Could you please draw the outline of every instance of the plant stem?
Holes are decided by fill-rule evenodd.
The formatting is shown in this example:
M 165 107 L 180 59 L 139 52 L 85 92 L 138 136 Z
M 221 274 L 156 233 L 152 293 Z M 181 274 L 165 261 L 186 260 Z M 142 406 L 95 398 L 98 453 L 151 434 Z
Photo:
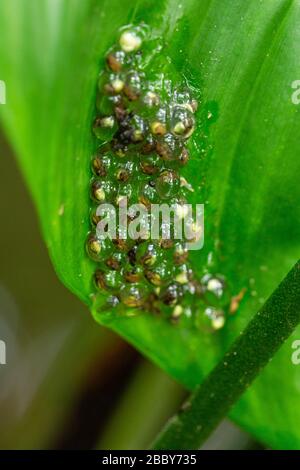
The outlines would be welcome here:
M 250 385 L 255 378 L 268 363 L 280 347 L 293 331 L 300 321 L 300 260 L 293 268 L 273 293 L 259 312 L 255 315 L 241 335 L 235 342 L 219 363 L 184 404 L 179 413 L 170 420 L 154 442 L 153 449 L 198 449 L 223 418 L 227 415 L 230 409 Z

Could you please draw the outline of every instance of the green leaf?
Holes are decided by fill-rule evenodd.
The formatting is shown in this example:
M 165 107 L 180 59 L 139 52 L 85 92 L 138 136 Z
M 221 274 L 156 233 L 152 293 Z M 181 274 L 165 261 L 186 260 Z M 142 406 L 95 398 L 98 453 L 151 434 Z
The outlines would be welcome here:
M 299 257 L 300 186 L 297 177 L 300 167 L 298 155 L 299 108 L 291 103 L 292 83 L 298 77 L 300 3 L 289 0 L 220 2 L 216 0 L 185 0 L 180 3 L 170 0 L 158 3 L 153 0 L 137 1 L 73 0 L 72 5 L 66 0 L 31 0 L 30 5 L 24 0 L 11 0 L 0 3 L 0 77 L 7 85 L 7 104 L 0 107 L 3 124 L 17 153 L 25 178 L 35 200 L 47 246 L 58 275 L 70 289 L 91 308 L 91 279 L 95 265 L 85 256 L 84 241 L 89 228 L 89 200 L 90 158 L 93 148 L 92 126 L 97 78 L 106 50 L 115 42 L 119 26 L 144 21 L 164 38 L 176 73 L 186 77 L 201 95 L 198 129 L 190 149 L 193 157 L 188 176 L 192 183 L 198 187 L 197 202 L 205 202 L 205 248 L 192 254 L 193 262 L 200 274 L 210 259 L 214 260 L 211 269 L 225 275 L 235 294 L 246 288 L 246 294 L 237 313 L 229 319 L 223 330 L 212 334 L 173 325 L 147 314 L 134 318 L 119 318 L 109 322 L 109 326 L 127 339 L 190 389 L 194 388 L 211 369 Z M 231 413 L 233 418 L 260 439 L 274 447 L 295 448 L 300 445 L 299 420 L 299 369 L 290 363 L 291 345 L 288 341 L 258 380 Z M 95 313 L 97 321 L 106 322 Z

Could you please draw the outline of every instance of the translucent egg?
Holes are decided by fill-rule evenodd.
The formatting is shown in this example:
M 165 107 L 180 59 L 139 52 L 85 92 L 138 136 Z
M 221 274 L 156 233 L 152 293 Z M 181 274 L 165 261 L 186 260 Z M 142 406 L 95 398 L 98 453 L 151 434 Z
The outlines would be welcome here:
M 138 143 L 142 142 L 145 138 L 147 131 L 147 125 L 145 121 L 141 118 L 135 115 L 131 118 L 130 122 L 130 126 L 132 133 L 131 137 L 131 141 L 134 143 Z
M 150 180 L 151 181 L 142 184 L 141 192 L 141 196 L 145 199 L 141 199 L 141 202 L 146 204 L 145 205 L 147 206 L 152 203 L 158 203 L 159 201 L 159 196 L 154 181 Z
M 93 126 L 93 130 L 96 137 L 101 140 L 106 141 L 110 140 L 113 136 L 117 129 L 116 121 L 114 117 L 115 116 L 110 115 L 110 116 L 97 117 L 94 122 Z
M 90 220 L 92 225 L 96 227 L 99 222 L 100 222 L 101 218 L 101 217 L 97 215 L 97 207 L 92 207 L 90 211 Z
M 158 256 L 156 248 L 154 244 L 155 243 L 149 243 L 145 242 L 140 244 L 137 249 L 136 256 L 137 261 L 141 264 L 146 267 L 153 266 L 156 262 L 158 258 Z
M 106 57 L 106 63 L 109 70 L 115 73 L 119 73 L 123 68 L 126 63 L 126 55 L 124 51 L 120 50 L 114 50 L 109 53 Z
M 93 307 L 98 314 L 109 316 L 110 314 L 111 307 L 108 303 L 108 299 L 107 294 L 105 291 L 98 291 L 96 295 L 94 295 L 94 302 Z
M 165 135 L 162 139 L 156 142 L 156 148 L 155 146 L 156 151 L 161 158 L 167 162 L 171 161 L 175 161 L 179 160 L 182 153 L 183 148 L 183 144 L 180 140 L 175 138 L 171 133 Z
M 145 272 L 145 276 L 148 281 L 153 285 L 157 286 L 161 286 L 167 282 L 171 278 L 172 272 L 172 267 L 165 261 L 161 261 L 158 265 L 151 269 L 146 269 Z
M 230 300 L 230 293 L 224 277 L 220 275 L 214 275 L 209 273 L 202 277 L 201 282 L 205 290 L 205 294 L 204 295 L 207 303 L 213 307 L 222 308 L 229 304 Z
M 86 249 L 88 254 L 90 258 L 96 261 L 100 261 L 101 260 L 103 256 L 101 252 L 101 242 L 96 236 L 94 233 L 92 233 L 88 235 L 86 243 Z
M 141 80 L 142 78 L 140 74 L 135 71 L 131 71 L 129 72 L 128 72 L 125 78 L 125 85 L 123 89 L 123 92 L 126 97 L 129 101 L 135 101 L 139 99 L 141 92 Z
M 127 258 L 125 253 L 115 252 L 111 254 L 111 256 L 106 259 L 105 263 L 108 268 L 113 270 L 120 271 L 125 265 L 127 261 Z
M 117 251 L 125 253 L 129 251 L 132 247 L 134 243 L 133 241 L 127 238 L 126 239 L 124 238 L 117 237 L 113 239 L 112 242 L 114 246 Z
M 174 321 L 178 321 L 178 320 L 182 315 L 184 311 L 184 308 L 180 305 L 176 305 L 173 310 L 172 313 L 171 319 Z
M 175 305 L 180 301 L 183 294 L 182 287 L 177 283 L 175 282 L 170 284 L 160 292 L 160 299 L 164 304 L 169 305 Z
M 160 104 L 160 98 L 158 94 L 153 91 L 149 90 L 145 92 L 143 97 L 143 101 L 146 106 L 150 108 L 158 108 L 158 107 Z
M 172 111 L 171 124 L 171 131 L 174 136 L 181 139 L 186 139 L 190 137 L 194 131 L 195 127 L 195 121 L 192 112 L 187 109 L 176 105 Z
M 116 172 L 116 178 L 118 182 L 122 183 L 127 182 L 130 176 L 130 173 L 126 167 L 119 167 Z
M 111 156 L 107 155 L 96 154 L 92 159 L 92 168 L 94 175 L 99 177 L 103 177 L 107 176 L 107 174 L 111 166 L 111 160 L 112 160 Z
M 147 294 L 147 290 L 143 287 L 138 285 L 132 285 L 128 284 L 122 286 L 120 292 L 120 296 L 122 303 L 129 307 L 141 307 L 145 301 L 146 299 Z
M 101 289 L 109 291 L 117 291 L 121 288 L 122 282 L 122 277 L 118 271 L 116 271 L 110 270 L 106 271 L 99 269 L 95 271 L 94 277 L 95 283 L 97 288 L 101 290 Z
M 178 284 L 183 285 L 185 285 L 189 283 L 193 276 L 193 273 L 191 269 L 188 265 L 184 264 L 183 264 L 179 266 L 177 266 L 174 270 L 174 278 Z
M 101 240 L 98 238 L 94 232 L 91 232 L 88 236 L 86 242 L 86 250 L 88 254 L 91 259 L 98 262 L 101 261 L 112 252 L 113 248 L 111 241 L 109 239 Z
M 107 302 L 108 308 L 114 308 L 118 306 L 120 301 L 119 300 L 118 296 L 116 295 L 110 295 L 109 297 L 108 295 Z
M 124 88 L 125 84 L 124 79 L 122 74 L 103 74 L 103 75 L 99 77 L 98 86 L 99 91 L 102 95 L 113 96 L 117 96 L 117 100 L 114 101 L 116 102 L 121 102 L 121 96 L 119 96 L 122 92 Z
M 180 181 L 178 175 L 175 171 L 169 170 L 163 170 L 158 177 L 155 182 L 155 187 L 158 194 L 161 199 L 169 199 L 173 197 L 177 194 L 180 187 Z
M 154 154 L 156 151 L 156 142 L 153 136 L 151 135 L 146 135 L 146 137 L 145 141 L 141 147 L 140 152 L 141 150 L 142 157 L 143 155 L 147 155 Z
M 115 189 L 113 185 L 110 181 L 103 179 L 93 179 L 91 185 L 91 198 L 96 202 L 101 203 L 112 200 L 113 196 L 115 192 Z
M 129 31 L 125 31 L 121 34 L 119 42 L 122 49 L 126 53 L 135 51 L 139 49 L 141 47 L 142 43 L 142 38 L 133 30 L 127 30 Z
M 207 306 L 203 300 L 204 299 L 197 299 L 197 301 L 194 309 L 193 318 L 194 323 L 196 328 L 203 332 L 204 333 L 208 333 L 212 332 L 211 318 L 205 313 Z
M 149 154 L 151 155 L 145 155 L 141 156 L 140 161 L 140 168 L 143 173 L 150 176 L 153 175 L 157 174 L 160 170 L 162 165 L 162 163 L 160 159 L 157 155 L 153 155 Z

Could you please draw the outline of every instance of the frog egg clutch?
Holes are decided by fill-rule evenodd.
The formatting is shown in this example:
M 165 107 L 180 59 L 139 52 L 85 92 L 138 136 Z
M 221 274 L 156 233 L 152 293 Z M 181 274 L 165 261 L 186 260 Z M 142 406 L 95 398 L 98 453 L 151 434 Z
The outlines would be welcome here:
M 98 204 L 109 203 L 118 211 L 121 201 L 126 198 L 128 206 L 139 204 L 143 206 L 151 219 L 150 209 L 153 204 L 176 204 L 178 215 L 184 217 L 184 204 L 188 203 L 192 188 L 182 175 L 182 168 L 189 164 L 189 153 L 187 144 L 195 129 L 198 103 L 186 83 L 174 84 L 166 75 L 163 68 L 153 71 L 160 48 L 152 48 L 153 42 L 145 25 L 135 27 L 127 27 L 121 31 L 118 42 L 107 52 L 105 68 L 99 75 L 95 120 L 92 127 L 97 147 L 91 161 L 92 177 L 90 187 L 92 205 L 90 214 L 91 230 L 87 236 L 86 249 L 89 256 L 96 264 L 94 277 L 96 310 L 101 314 L 131 316 L 143 311 L 161 315 L 175 323 L 180 322 L 192 327 L 221 329 L 225 322 L 225 311 L 230 300 L 224 277 L 207 274 L 198 280 L 189 261 L 189 254 L 185 239 L 165 238 L 152 239 L 147 231 L 137 239 L 123 238 L 117 235 L 113 238 L 99 238 L 96 228 L 101 220 L 97 210 Z M 198 227 L 194 227 L 196 237 Z

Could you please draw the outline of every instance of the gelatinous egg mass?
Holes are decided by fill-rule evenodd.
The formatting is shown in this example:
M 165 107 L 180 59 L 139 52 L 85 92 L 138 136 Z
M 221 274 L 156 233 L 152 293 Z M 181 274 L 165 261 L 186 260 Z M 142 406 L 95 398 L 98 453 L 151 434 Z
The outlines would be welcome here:
M 121 204 L 126 198 L 128 206 L 140 203 L 147 212 L 153 203 L 175 204 L 177 217 L 181 220 L 186 216 L 185 203 L 194 189 L 182 174 L 182 170 L 189 162 L 188 142 L 197 126 L 196 112 L 198 107 L 197 100 L 183 77 L 178 76 L 179 83 L 173 82 L 166 74 L 164 64 L 173 64 L 166 55 L 161 62 L 162 67 L 155 66 L 163 49 L 162 38 L 153 38 L 149 27 L 144 24 L 138 26 L 129 26 L 122 28 L 105 58 L 105 67 L 100 73 L 97 85 L 96 113 L 92 126 L 96 150 L 91 157 L 90 210 L 91 229 L 86 239 L 86 252 L 96 265 L 93 282 L 96 291 L 95 302 L 97 311 L 104 314 L 129 316 L 143 311 L 162 315 L 168 321 L 202 329 L 218 330 L 224 326 L 230 301 L 230 295 L 225 278 L 217 274 L 206 273 L 200 280 L 192 269 L 185 240 L 172 240 L 171 228 L 162 223 L 160 238 L 151 240 L 143 221 L 139 223 L 140 235 L 138 239 L 125 238 L 117 231 L 114 238 L 100 238 L 96 228 L 103 222 L 104 215 L 97 212 L 100 204 L 111 203 L 119 213 Z M 127 217 L 132 221 L 136 221 L 136 214 L 129 212 Z

